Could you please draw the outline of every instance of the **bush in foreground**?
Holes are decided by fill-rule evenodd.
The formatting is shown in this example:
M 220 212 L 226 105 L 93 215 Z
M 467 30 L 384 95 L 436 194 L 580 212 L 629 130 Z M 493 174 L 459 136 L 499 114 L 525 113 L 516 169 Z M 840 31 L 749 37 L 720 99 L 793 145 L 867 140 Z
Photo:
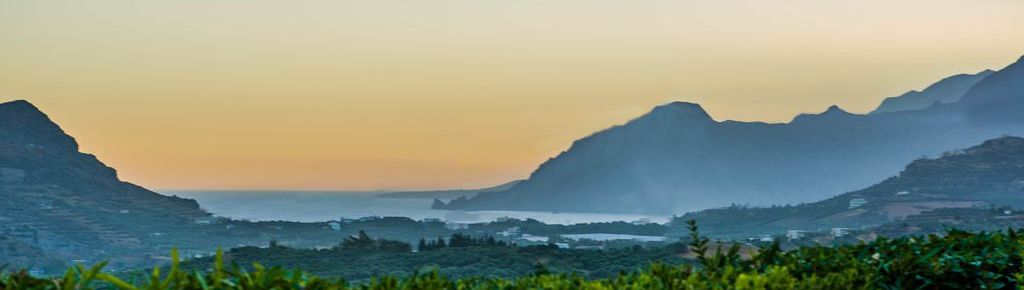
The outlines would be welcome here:
M 236 266 L 226 267 L 219 253 L 211 270 L 204 272 L 186 272 L 179 270 L 176 258 L 165 274 L 156 269 L 143 281 L 126 281 L 102 272 L 103 264 L 88 268 L 80 266 L 70 269 L 63 277 L 48 279 L 30 277 L 24 272 L 0 275 L 0 289 L 86 289 L 109 288 L 132 289 L 538 289 L 857 289 L 1014 289 L 1024 277 L 1021 266 L 1024 240 L 1016 231 L 971 233 L 953 230 L 943 235 L 917 236 L 892 239 L 881 238 L 872 242 L 836 247 L 812 246 L 784 252 L 776 246 L 766 248 L 750 259 L 740 259 L 739 247 L 709 249 L 709 241 L 699 236 L 694 223 L 690 223 L 693 252 L 697 253 L 698 266 L 653 264 L 644 270 L 633 273 L 623 273 L 612 279 L 588 280 L 572 274 L 551 274 L 540 271 L 536 274 L 515 279 L 483 278 L 451 279 L 435 272 L 411 275 L 407 277 L 379 277 L 367 283 L 351 284 L 343 280 L 320 278 L 298 271 L 288 271 L 278 267 L 270 268 L 254 265 L 250 272 Z

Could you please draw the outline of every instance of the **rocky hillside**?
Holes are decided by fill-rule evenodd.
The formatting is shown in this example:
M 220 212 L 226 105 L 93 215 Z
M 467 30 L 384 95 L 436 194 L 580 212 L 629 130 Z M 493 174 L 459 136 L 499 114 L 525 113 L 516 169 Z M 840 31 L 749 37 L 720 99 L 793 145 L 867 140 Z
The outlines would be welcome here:
M 321 246 L 335 244 L 344 234 L 330 230 L 326 223 L 256 223 L 212 217 L 193 200 L 161 195 L 141 187 L 118 179 L 116 171 L 100 162 L 95 156 L 80 152 L 76 141 L 32 104 L 24 101 L 0 103 L 0 247 L 6 247 L 0 253 L 0 264 L 11 263 L 21 267 L 64 267 L 63 263 L 78 260 L 90 262 L 109 259 L 114 267 L 147 266 L 166 261 L 162 258 L 172 248 L 178 248 L 185 255 L 206 254 L 220 247 L 232 247 L 240 244 L 261 245 L 276 239 L 282 243 L 300 246 Z

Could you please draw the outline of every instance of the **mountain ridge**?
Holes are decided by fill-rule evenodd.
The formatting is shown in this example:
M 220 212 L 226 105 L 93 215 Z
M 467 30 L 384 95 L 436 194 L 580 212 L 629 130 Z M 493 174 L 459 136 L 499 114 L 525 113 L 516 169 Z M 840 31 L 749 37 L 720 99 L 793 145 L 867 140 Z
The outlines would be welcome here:
M 937 103 L 954 103 L 960 100 L 967 92 L 971 87 L 995 71 L 987 69 L 974 74 L 959 74 L 948 77 L 930 85 L 921 91 L 913 90 L 898 96 L 886 98 L 878 107 L 868 114 L 875 114 L 914 110 L 924 109 Z
M 482 193 L 473 198 L 456 199 L 446 205 L 447 209 L 478 210 L 488 209 L 670 214 L 726 205 L 737 200 L 744 200 L 755 205 L 785 204 L 820 200 L 834 194 L 864 187 L 897 171 L 908 162 L 923 155 L 934 155 L 955 148 L 963 148 L 984 140 L 1007 134 L 1020 135 L 1024 130 L 1017 112 L 1024 109 L 1017 92 L 1003 93 L 1005 88 L 1016 89 L 1024 82 L 1019 62 L 988 74 L 976 84 L 956 103 L 940 103 L 916 110 L 864 115 L 849 113 L 834 105 L 820 114 L 801 114 L 788 123 L 771 124 L 758 122 L 716 121 L 695 103 L 676 102 L 656 107 L 648 114 L 577 140 L 566 150 L 540 165 L 526 180 L 507 191 Z M 995 105 L 985 105 L 984 99 L 992 99 Z M 998 117 L 1002 122 L 990 121 Z
M 163 262 L 160 258 L 172 248 L 178 248 L 185 256 L 210 253 L 218 248 L 243 244 L 264 244 L 270 240 L 306 246 L 321 246 L 335 243 L 342 238 L 341 233 L 330 230 L 325 223 L 248 222 L 216 217 L 201 208 L 195 200 L 163 195 L 119 179 L 116 170 L 104 164 L 94 155 L 80 152 L 77 141 L 35 106 L 23 100 L 0 103 L 0 202 L 0 244 L 24 249 L 15 251 L 0 251 L 0 260 L 13 265 L 36 266 L 53 269 L 66 267 L 66 262 L 74 260 L 96 261 L 107 260 L 116 268 L 148 266 Z M 30 252 L 40 255 L 24 255 Z

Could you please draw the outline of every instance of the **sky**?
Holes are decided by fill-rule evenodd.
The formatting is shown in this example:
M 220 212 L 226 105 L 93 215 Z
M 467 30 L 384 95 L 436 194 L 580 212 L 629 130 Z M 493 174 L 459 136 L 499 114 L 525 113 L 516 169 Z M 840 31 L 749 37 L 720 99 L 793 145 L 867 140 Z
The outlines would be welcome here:
M 1024 0 L 802 1 L 587 1 L 475 0 L 453 1 L 267 1 L 263 0 L 143 1 L 66 1 L 0 0 L 0 102 L 22 98 L 34 103 L 78 140 L 82 148 L 118 170 L 121 178 L 154 189 L 240 189 L 375 190 L 463 188 L 484 187 L 527 177 L 539 164 L 567 148 L 573 140 L 627 121 L 669 101 L 699 102 L 716 120 L 787 122 L 798 113 L 823 111 L 833 103 L 851 112 L 869 112 L 884 98 L 924 87 L 946 76 L 1004 67 L 1024 54 Z

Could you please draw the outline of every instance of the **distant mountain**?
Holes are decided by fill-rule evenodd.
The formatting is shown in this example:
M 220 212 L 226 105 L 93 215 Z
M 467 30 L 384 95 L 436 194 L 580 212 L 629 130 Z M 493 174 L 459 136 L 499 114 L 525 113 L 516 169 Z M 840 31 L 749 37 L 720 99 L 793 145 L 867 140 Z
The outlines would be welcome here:
M 270 240 L 301 246 L 322 246 L 334 244 L 344 236 L 344 232 L 331 230 L 326 223 L 247 222 L 215 217 L 203 210 L 194 200 L 162 195 L 119 179 L 115 170 L 101 163 L 95 156 L 80 152 L 77 142 L 36 107 L 26 101 L 0 102 L 0 248 L 0 267 L 8 263 L 21 267 L 45 267 L 63 269 L 69 261 L 84 260 L 89 264 L 103 260 L 111 261 L 111 267 L 151 266 L 164 261 L 161 257 L 168 254 L 171 248 L 178 248 L 183 255 L 208 254 L 218 248 L 247 244 L 265 244 Z
M 1002 126 L 1006 128 L 1016 128 L 1024 120 L 1024 116 L 1021 112 L 1024 107 L 1024 57 L 1021 57 L 1017 62 L 985 78 L 969 90 L 960 103 L 972 123 L 979 126 L 988 125 Z
M 877 226 L 889 223 L 921 219 L 922 215 L 933 214 L 950 209 L 975 209 L 986 212 L 993 208 L 1005 207 L 1024 208 L 1024 138 L 1014 137 L 1000 137 L 961 151 L 949 152 L 938 158 L 915 160 L 897 175 L 867 188 L 843 194 L 818 202 L 793 206 L 758 208 L 748 208 L 737 206 L 702 211 L 681 216 L 676 219 L 677 223 L 692 219 L 696 220 L 708 234 L 726 237 L 739 238 L 761 234 L 777 234 L 790 229 L 828 231 L 831 227 L 860 228 Z M 959 227 L 969 227 L 978 225 L 959 225 Z
M 956 75 L 943 79 L 921 91 L 911 91 L 899 96 L 887 98 L 883 101 L 879 107 L 869 114 L 874 114 L 925 109 L 926 108 L 937 103 L 941 104 L 954 103 L 960 100 L 967 92 L 973 86 L 986 77 L 995 71 L 990 70 L 986 70 L 975 74 L 962 74 Z
M 484 192 L 500 191 L 507 190 L 522 181 L 520 180 L 516 180 L 492 187 L 479 189 L 468 189 L 446 190 L 417 191 L 390 192 L 377 195 L 378 197 L 385 198 L 419 199 L 439 199 L 443 200 L 452 199 L 464 196 L 472 196 L 479 193 Z
M 506 191 L 481 193 L 475 197 L 455 199 L 444 207 L 450 209 L 477 210 L 489 209 L 672 214 L 730 205 L 736 203 L 755 205 L 785 204 L 815 201 L 869 185 L 894 174 L 907 163 L 923 156 L 933 156 L 952 149 L 963 148 L 1001 135 L 1024 135 L 1024 83 L 1023 62 L 1018 62 L 998 71 L 984 74 L 956 103 L 932 105 L 922 109 L 865 115 L 852 114 L 834 106 L 819 114 L 802 114 L 788 123 L 777 124 L 714 120 L 698 104 L 678 102 L 656 107 L 649 113 L 620 126 L 616 126 L 576 141 L 568 150 L 542 164 L 528 179 Z M 929 90 L 956 91 L 942 88 L 958 86 L 943 84 Z M 944 82 L 961 83 L 955 78 Z

